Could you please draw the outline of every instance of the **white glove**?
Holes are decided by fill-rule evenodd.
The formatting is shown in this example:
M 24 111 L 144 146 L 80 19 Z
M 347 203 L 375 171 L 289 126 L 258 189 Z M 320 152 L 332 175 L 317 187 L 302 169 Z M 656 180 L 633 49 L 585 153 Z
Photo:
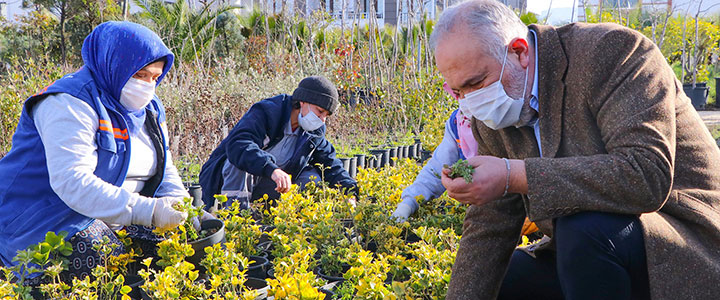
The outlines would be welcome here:
M 414 213 L 414 208 L 409 205 L 405 203 L 402 202 L 398 204 L 396 209 L 391 216 L 392 217 L 398 222 L 406 222 L 410 215 Z
M 153 226 L 160 228 L 170 228 L 177 227 L 185 221 L 187 217 L 187 213 L 176 210 L 173 205 L 177 203 L 182 203 L 183 199 L 182 197 L 164 197 L 160 198 L 156 198 L 155 208 L 154 209 L 152 219 Z
M 215 216 L 203 209 L 203 213 L 198 220 L 198 217 L 193 217 L 192 222 L 193 220 L 193 226 L 196 230 L 200 231 L 201 229 L 201 222 L 206 220 L 217 219 Z

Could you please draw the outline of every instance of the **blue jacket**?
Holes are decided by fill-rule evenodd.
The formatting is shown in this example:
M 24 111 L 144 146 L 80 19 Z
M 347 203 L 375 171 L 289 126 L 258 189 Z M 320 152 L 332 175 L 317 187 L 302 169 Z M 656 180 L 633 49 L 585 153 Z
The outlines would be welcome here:
M 85 65 L 77 72 L 64 76 L 39 93 L 26 100 L 13 140 L 12 150 L 0 160 L 0 212 L 0 257 L 6 266 L 14 265 L 12 259 L 18 250 L 22 250 L 42 240 L 48 231 L 68 231 L 68 238 L 87 227 L 94 219 L 82 215 L 69 208 L 55 193 L 50 185 L 43 143 L 34 124 L 31 107 L 50 94 L 66 93 L 87 103 L 99 115 L 99 126 L 96 135 L 98 162 L 94 174 L 103 180 L 116 186 L 121 186 L 126 176 L 131 150 L 128 132 L 127 113 L 118 101 L 122 89 L 129 78 L 147 64 L 164 57 L 167 63 L 162 76 L 167 73 L 173 62 L 173 56 L 155 33 L 140 25 L 128 22 L 107 22 L 96 27 L 83 44 L 82 52 Z M 156 96 L 148 107 L 157 118 L 158 124 L 165 121 L 165 110 Z M 163 143 L 167 146 L 163 133 Z
M 226 160 L 233 164 L 239 169 L 254 175 L 270 178 L 273 171 L 278 168 L 274 157 L 264 150 L 273 147 L 284 137 L 284 130 L 290 120 L 290 114 L 292 110 L 292 96 L 283 94 L 263 100 L 254 104 L 235 126 L 229 134 L 212 153 L 207 162 L 203 165 L 199 179 L 203 192 L 203 200 L 207 206 L 212 206 L 214 202 L 214 195 L 220 193 L 223 183 L 222 169 Z M 347 171 L 343 169 L 341 161 L 335 158 L 335 150 L 331 143 L 325 139 L 325 125 L 312 132 L 305 132 L 301 128 L 294 152 L 284 171 L 296 179 L 304 169 L 320 164 L 328 168 L 324 174 L 325 180 L 333 186 L 337 184 L 353 192 L 356 192 L 356 181 L 350 177 Z M 266 138 L 270 139 L 267 145 L 262 145 Z

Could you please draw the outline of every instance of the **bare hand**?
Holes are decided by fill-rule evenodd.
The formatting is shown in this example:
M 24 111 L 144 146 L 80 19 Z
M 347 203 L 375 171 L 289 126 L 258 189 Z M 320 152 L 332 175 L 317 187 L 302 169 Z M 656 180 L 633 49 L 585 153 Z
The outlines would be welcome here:
M 472 183 L 468 183 L 461 177 L 453 179 L 449 178 L 450 170 L 443 167 L 441 178 L 443 186 L 447 189 L 449 196 L 465 204 L 481 205 L 497 199 L 501 198 L 505 190 L 507 171 L 506 163 L 500 158 L 489 156 L 477 156 L 468 159 L 468 162 L 475 170 Z
M 275 190 L 280 193 L 285 193 L 289 191 L 290 189 L 291 183 L 291 179 L 289 175 L 279 168 L 274 170 L 271 176 L 271 179 L 275 182 L 277 186 Z

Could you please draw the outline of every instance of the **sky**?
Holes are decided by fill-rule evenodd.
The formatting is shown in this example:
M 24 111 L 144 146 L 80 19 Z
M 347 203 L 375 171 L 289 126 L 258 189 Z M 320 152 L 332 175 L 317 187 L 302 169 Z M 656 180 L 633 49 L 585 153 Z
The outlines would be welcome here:
M 552 2 L 552 6 L 550 9 L 550 16 L 547 23 L 556 24 L 566 23 L 570 21 L 572 15 L 572 11 L 573 4 L 580 3 L 581 0 L 527 0 L 527 10 L 540 15 L 539 19 L 543 19 Z M 708 9 L 708 14 L 716 14 L 720 13 L 720 0 L 702 0 L 702 10 Z M 700 0 L 673 0 L 674 6 L 686 7 L 691 4 L 691 8 L 697 8 L 697 6 L 700 2 Z M 644 2 L 650 2 L 649 0 L 645 0 Z M 577 9 L 575 13 L 577 16 Z
M 572 14 L 573 0 L 527 0 L 527 10 L 538 14 L 540 19 L 544 18 L 549 7 L 550 9 L 550 16 L 548 19 L 548 23 L 552 24 L 556 24 L 569 22 Z M 581 0 L 575 0 L 577 4 Z M 552 7 L 550 8 L 551 3 Z

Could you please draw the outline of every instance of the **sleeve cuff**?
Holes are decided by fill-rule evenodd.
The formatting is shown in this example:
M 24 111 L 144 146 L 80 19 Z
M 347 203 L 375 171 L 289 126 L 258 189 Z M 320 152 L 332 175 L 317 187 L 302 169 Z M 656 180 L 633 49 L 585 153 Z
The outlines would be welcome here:
M 132 224 L 139 225 L 148 226 L 152 226 L 152 218 L 156 201 L 155 199 L 133 194 L 134 205 L 131 206 L 132 212 Z
M 269 178 L 271 178 L 272 174 L 274 171 L 274 170 L 279 168 L 277 165 L 271 162 L 269 162 L 265 167 L 263 171 L 263 176 Z
M 419 207 L 419 205 L 415 199 L 411 197 L 407 197 L 403 199 L 403 200 L 400 204 L 407 206 L 411 210 L 410 214 L 414 213 Z

